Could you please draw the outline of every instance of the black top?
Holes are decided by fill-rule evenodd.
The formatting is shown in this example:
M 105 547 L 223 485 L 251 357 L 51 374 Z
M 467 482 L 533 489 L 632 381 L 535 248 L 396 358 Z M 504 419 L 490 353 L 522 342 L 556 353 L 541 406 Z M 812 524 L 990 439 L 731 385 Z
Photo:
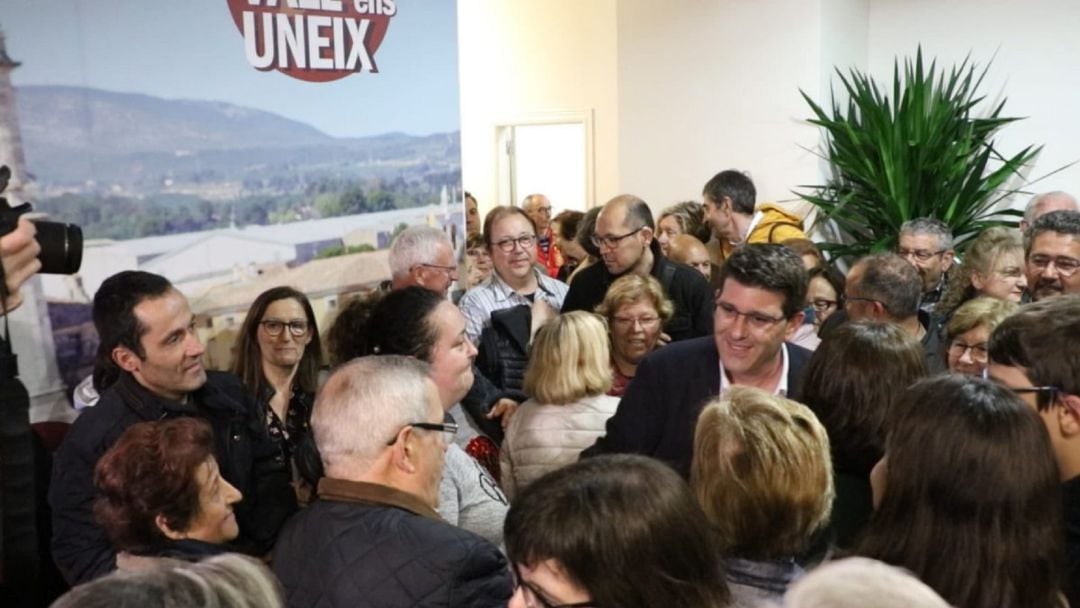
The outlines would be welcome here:
M 713 290 L 702 274 L 689 266 L 668 260 L 661 253 L 655 239 L 651 245 L 654 261 L 650 274 L 659 281 L 674 305 L 674 314 L 664 326 L 664 330 L 675 341 L 710 335 L 713 330 Z M 611 283 L 621 276 L 611 274 L 600 260 L 577 273 L 571 283 L 561 309 L 563 313 L 578 310 L 593 312 L 603 300 Z
M 1065 580 L 1064 591 L 1071 606 L 1080 606 L 1080 475 L 1062 483 L 1062 491 L 1064 504 L 1065 540 L 1066 559 L 1065 564 Z
M 207 382 L 183 403 L 169 400 L 150 392 L 125 372 L 114 385 L 103 391 L 97 405 L 81 412 L 55 456 L 49 498 L 53 520 L 52 550 L 54 559 L 65 579 L 71 584 L 86 582 L 115 568 L 115 554 L 104 531 L 93 521 L 92 506 L 95 496 L 93 473 L 97 461 L 128 427 L 138 422 L 185 416 L 201 417 L 209 422 L 214 432 L 214 451 L 222 477 L 243 493 L 243 500 L 234 507 L 241 534 L 233 546 L 258 556 L 270 550 L 280 528 L 297 507 L 295 494 L 289 482 L 289 473 L 280 461 L 280 449 L 269 439 L 261 410 L 235 375 L 209 371 Z

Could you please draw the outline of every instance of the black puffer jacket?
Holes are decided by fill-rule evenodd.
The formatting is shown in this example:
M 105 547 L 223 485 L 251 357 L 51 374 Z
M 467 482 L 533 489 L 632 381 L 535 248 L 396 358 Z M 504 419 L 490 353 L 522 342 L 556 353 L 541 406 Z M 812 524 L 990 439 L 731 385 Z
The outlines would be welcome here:
M 319 483 L 319 499 L 293 518 L 284 529 L 274 552 L 273 569 L 284 586 L 286 605 L 294 608 L 413 607 L 505 607 L 513 590 L 505 559 L 495 546 L 476 535 L 442 521 L 434 510 L 410 495 L 385 486 L 326 478 Z
M 49 494 L 49 502 L 53 512 L 52 552 L 56 563 L 67 582 L 74 585 L 90 580 L 115 569 L 115 554 L 105 533 L 94 521 L 92 507 L 95 496 L 93 473 L 98 460 L 129 426 L 139 422 L 183 416 L 196 416 L 208 420 L 214 432 L 216 457 L 223 477 L 243 493 L 243 500 L 234 508 L 241 533 L 235 544 L 236 548 L 258 555 L 269 552 L 282 525 L 297 508 L 295 494 L 289 483 L 289 473 L 280 456 L 281 452 L 269 438 L 261 413 L 238 379 L 230 374 L 208 372 L 208 381 L 184 403 L 164 399 L 148 391 L 127 374 L 103 392 L 97 404 L 80 415 L 56 454 Z
M 527 366 L 531 319 L 531 310 L 529 306 L 521 305 L 496 311 L 491 314 L 491 324 L 483 330 L 478 347 L 476 365 L 490 381 L 502 390 L 521 391 L 523 386 L 525 370 Z

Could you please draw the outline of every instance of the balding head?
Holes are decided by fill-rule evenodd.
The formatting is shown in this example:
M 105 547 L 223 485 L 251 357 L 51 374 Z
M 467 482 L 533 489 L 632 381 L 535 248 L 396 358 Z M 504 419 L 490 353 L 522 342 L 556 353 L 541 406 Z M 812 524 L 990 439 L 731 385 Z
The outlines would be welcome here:
M 671 238 L 668 245 L 668 259 L 690 266 L 704 275 L 708 281 L 711 277 L 711 261 L 708 250 L 700 240 L 688 234 L 680 234 Z
M 457 280 L 457 264 L 454 257 L 452 244 L 448 236 L 440 230 L 426 226 L 411 226 L 402 231 L 394 240 L 389 250 L 388 261 L 392 275 L 393 289 L 400 289 L 414 285 L 426 288 L 436 292 L 445 297 L 452 282 Z
M 921 296 L 922 281 L 914 267 L 896 254 L 874 254 L 861 259 L 851 270 L 847 278 L 845 309 L 852 320 L 886 320 L 903 322 L 916 317 Z
M 1022 233 L 1027 234 L 1036 220 L 1043 215 L 1056 211 L 1080 211 L 1077 201 L 1072 195 L 1062 191 L 1052 191 L 1033 196 L 1026 206 L 1023 219 L 1020 223 L 1020 229 Z
M 386 443 L 410 423 L 429 420 L 433 407 L 441 414 L 442 408 L 435 388 L 429 377 L 429 365 L 412 357 L 386 355 L 361 357 L 339 367 L 330 376 L 320 391 L 312 412 L 311 429 L 328 477 L 353 480 L 361 480 L 373 474 L 382 474 L 378 469 L 385 467 L 384 457 L 389 448 Z
M 541 235 L 549 228 L 552 214 L 552 205 L 547 197 L 542 194 L 532 194 L 525 197 L 522 203 L 521 207 L 533 222 L 536 227 L 537 233 Z

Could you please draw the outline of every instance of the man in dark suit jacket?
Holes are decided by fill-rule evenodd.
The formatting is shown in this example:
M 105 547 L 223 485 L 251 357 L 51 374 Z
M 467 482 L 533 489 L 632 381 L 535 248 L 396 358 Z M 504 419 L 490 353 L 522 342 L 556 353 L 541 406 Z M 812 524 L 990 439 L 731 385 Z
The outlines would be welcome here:
M 807 274 L 798 255 L 785 247 L 768 244 L 747 244 L 731 255 L 720 270 L 721 290 L 716 300 L 713 336 L 668 345 L 646 358 L 639 367 L 615 414 L 607 423 L 607 434 L 582 455 L 589 456 L 604 453 L 639 453 L 663 460 L 685 476 L 689 476 L 696 420 L 705 403 L 731 385 L 753 386 L 797 399 L 801 372 L 810 355 L 810 351 L 786 342 L 803 322 L 803 309 L 807 286 Z

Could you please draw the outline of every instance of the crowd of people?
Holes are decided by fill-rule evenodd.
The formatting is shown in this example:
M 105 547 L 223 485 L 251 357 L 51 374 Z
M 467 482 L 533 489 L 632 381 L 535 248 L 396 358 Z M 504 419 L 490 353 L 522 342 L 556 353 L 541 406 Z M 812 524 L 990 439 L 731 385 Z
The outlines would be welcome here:
M 1080 604 L 1080 353 L 1080 212 L 1074 198 L 1059 191 L 1032 198 L 1019 229 L 988 228 L 958 253 L 948 226 L 934 218 L 915 218 L 901 226 L 894 251 L 869 254 L 845 269 L 816 248 L 797 216 L 774 204 L 757 204 L 754 185 L 745 173 L 727 169 L 706 182 L 701 202 L 679 202 L 655 215 L 641 198 L 623 194 L 588 212 L 560 212 L 540 193 L 481 215 L 475 199 L 466 194 L 467 241 L 460 261 L 442 230 L 406 228 L 390 246 L 390 287 L 347 302 L 322 336 L 307 296 L 285 285 L 262 293 L 249 308 L 230 373 L 207 371 L 188 300 L 162 276 L 127 270 L 107 279 L 94 297 L 94 322 L 101 339 L 93 380 L 97 401 L 83 410 L 56 454 L 50 489 L 53 560 L 73 589 L 55 605 L 128 605 L 132 598 L 197 597 L 207 606 L 868 606 L 1057 607 Z

